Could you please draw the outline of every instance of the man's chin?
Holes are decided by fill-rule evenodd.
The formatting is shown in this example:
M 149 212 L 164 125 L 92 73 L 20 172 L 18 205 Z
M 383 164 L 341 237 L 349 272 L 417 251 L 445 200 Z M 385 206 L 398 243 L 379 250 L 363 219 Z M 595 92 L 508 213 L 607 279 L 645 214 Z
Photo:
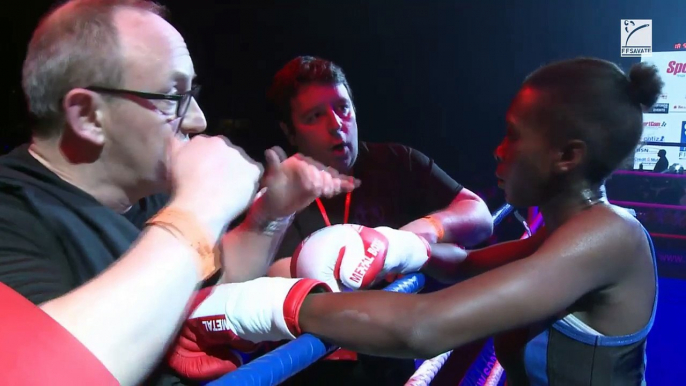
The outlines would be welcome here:
M 350 174 L 352 170 L 353 162 L 348 160 L 349 161 L 339 161 L 331 163 L 330 166 L 335 169 L 340 173 L 343 174 L 350 175 Z

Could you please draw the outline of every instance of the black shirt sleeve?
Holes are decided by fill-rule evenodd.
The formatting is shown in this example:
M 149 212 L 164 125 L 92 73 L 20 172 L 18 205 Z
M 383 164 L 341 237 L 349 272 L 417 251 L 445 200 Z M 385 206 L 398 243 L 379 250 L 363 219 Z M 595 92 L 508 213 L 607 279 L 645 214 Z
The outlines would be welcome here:
M 170 199 L 170 196 L 166 194 L 158 194 L 143 198 L 128 212 L 123 215 L 138 228 L 142 230 L 145 226 L 145 223 L 156 214 L 164 207 L 166 206 Z
M 73 286 L 74 279 L 69 269 L 59 243 L 51 238 L 51 234 L 26 207 L 22 201 L 12 196 L 2 195 L 0 199 L 0 282 L 4 283 L 34 303 L 38 304 L 58 297 L 68 292 Z
M 444 208 L 450 204 L 464 187 L 452 178 L 436 164 L 434 160 L 428 157 L 419 151 L 408 147 L 407 149 L 409 161 L 412 185 L 414 187 L 412 200 L 419 213 L 418 217 L 423 216 Z

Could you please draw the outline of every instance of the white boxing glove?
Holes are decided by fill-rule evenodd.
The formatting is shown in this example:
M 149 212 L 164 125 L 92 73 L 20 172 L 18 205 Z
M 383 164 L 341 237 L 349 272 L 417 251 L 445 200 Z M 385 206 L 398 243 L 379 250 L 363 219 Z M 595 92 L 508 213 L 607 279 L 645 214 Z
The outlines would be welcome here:
M 429 259 L 430 249 L 428 242 L 422 237 L 410 232 L 401 231 L 386 227 L 371 228 L 352 224 L 345 224 L 326 227 L 314 233 L 303 241 L 292 256 L 291 265 L 291 276 L 296 277 L 305 277 L 320 280 L 326 283 L 335 291 L 341 291 L 341 284 L 354 290 L 368 288 L 390 273 L 406 273 L 419 271 Z
M 417 272 L 421 270 L 427 263 L 431 255 L 431 248 L 427 240 L 423 237 L 411 232 L 399 230 L 388 227 L 378 227 L 373 229 L 384 235 L 388 240 L 388 248 L 384 265 L 384 275 L 389 273 L 402 274 Z
M 222 339 L 224 330 L 233 332 L 225 339 L 233 339 L 233 333 L 236 337 L 255 343 L 270 341 L 292 340 L 301 333 L 298 321 L 299 310 L 307 295 L 318 292 L 331 292 L 330 288 L 323 282 L 311 279 L 297 279 L 264 277 L 241 283 L 223 284 L 201 290 L 211 292 L 193 311 L 186 322 L 206 326 L 197 330 L 196 334 L 210 340 Z M 218 324 L 216 320 L 219 315 L 225 316 L 225 323 Z M 207 326 L 216 326 L 208 329 Z

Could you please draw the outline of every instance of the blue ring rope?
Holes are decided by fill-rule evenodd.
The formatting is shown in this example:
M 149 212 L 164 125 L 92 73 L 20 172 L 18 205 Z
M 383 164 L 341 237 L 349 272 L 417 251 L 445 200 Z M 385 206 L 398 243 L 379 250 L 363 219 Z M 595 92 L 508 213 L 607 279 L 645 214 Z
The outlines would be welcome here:
M 211 386 L 230 385 L 266 385 L 277 385 L 309 366 L 314 362 L 337 349 L 335 345 L 327 344 L 310 334 L 304 334 L 296 339 L 258 358 L 217 380 L 206 384 Z M 383 291 L 406 293 L 418 292 L 424 286 L 425 276 L 420 273 L 409 274 L 387 286 Z

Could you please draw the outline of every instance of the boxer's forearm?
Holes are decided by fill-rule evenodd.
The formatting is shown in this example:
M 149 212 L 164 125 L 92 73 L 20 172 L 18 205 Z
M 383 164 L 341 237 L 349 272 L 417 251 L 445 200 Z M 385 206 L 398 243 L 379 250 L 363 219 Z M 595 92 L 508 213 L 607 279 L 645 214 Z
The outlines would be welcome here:
M 431 244 L 432 252 L 431 257 L 422 271 L 432 277 L 440 281 L 447 283 L 452 283 L 470 278 L 478 275 L 529 255 L 521 253 L 526 249 L 518 247 L 519 241 L 505 243 L 496 245 L 482 249 L 469 251 L 452 244 Z
M 41 308 L 62 325 L 94 354 L 123 385 L 132 385 L 141 383 L 159 362 L 185 315 L 185 309 L 201 278 L 197 263 L 197 253 L 166 230 L 154 226 L 147 229 L 131 250 L 99 276 L 75 290 L 61 297 L 42 304 Z
M 509 243 L 501 244 L 477 250 L 465 250 L 453 244 L 431 244 L 431 257 L 422 271 L 432 277 L 440 281 L 447 283 L 452 283 L 478 275 L 506 264 L 512 261 L 528 256 L 521 252 L 525 249 L 518 245 L 519 241 Z
M 434 242 L 455 243 L 467 247 L 476 245 L 484 241 L 491 236 L 493 229 L 492 219 L 487 206 L 480 198 L 473 193 L 464 189 L 447 208 L 430 215 L 431 219 L 439 224 L 434 224 L 426 219 L 418 219 L 401 228 L 418 234 L 430 235 L 429 239 Z M 440 237 L 438 228 L 442 228 L 443 237 Z
M 531 255 L 538 249 L 546 237 L 546 228 L 541 228 L 533 237 L 521 240 L 515 240 L 492 245 L 481 249 L 471 250 L 464 250 L 454 245 L 448 244 L 431 244 L 432 253 L 431 257 L 423 271 L 436 279 L 448 282 L 453 282 L 470 278 Z
M 301 330 L 306 333 L 310 333 L 326 341 L 347 349 L 371 355 L 406 358 L 417 358 L 426 357 L 421 348 L 412 346 L 415 339 L 411 338 L 416 328 L 412 324 L 412 311 L 417 295 L 412 295 L 379 291 L 365 291 L 361 293 L 316 294 L 307 296 L 301 307 L 298 319 Z
M 454 244 L 438 243 L 440 244 L 431 244 L 431 257 L 422 271 L 435 279 L 445 283 L 453 283 L 464 277 L 465 273 L 463 271 L 462 266 L 467 257 L 469 252 Z

